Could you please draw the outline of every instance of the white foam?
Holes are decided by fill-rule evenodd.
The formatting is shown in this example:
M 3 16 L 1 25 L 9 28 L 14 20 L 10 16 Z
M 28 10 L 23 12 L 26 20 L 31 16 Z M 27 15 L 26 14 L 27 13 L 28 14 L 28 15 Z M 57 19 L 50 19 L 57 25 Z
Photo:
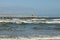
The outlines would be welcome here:
M 0 40 L 60 40 L 60 37 L 42 37 L 44 38 L 38 37 L 34 37 L 28 38 L 24 37 L 20 37 L 18 38 L 0 38 Z
M 7 22 L 18 23 L 18 24 L 21 23 L 60 23 L 60 19 L 54 19 L 50 20 L 46 19 L 29 19 L 31 20 L 27 19 L 26 20 L 18 19 L 0 19 L 0 22 Z

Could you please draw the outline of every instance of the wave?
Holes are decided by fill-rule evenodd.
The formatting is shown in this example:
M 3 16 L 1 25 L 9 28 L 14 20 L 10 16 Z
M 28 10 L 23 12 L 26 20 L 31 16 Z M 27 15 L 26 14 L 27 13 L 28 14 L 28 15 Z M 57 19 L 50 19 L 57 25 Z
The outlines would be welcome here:
M 60 23 L 60 19 L 32 19 L 30 20 L 23 20 L 20 22 L 25 23 L 51 23 L 49 24 L 54 23 L 52 24 L 57 23 L 59 24 Z
M 47 23 L 51 24 L 51 23 L 55 24 L 56 23 L 60 24 L 60 19 L 5 19 L 1 20 L 0 18 L 0 22 L 10 23 L 8 22 L 20 24 L 27 23 L 27 24 L 30 23 L 30 24 L 33 23 Z

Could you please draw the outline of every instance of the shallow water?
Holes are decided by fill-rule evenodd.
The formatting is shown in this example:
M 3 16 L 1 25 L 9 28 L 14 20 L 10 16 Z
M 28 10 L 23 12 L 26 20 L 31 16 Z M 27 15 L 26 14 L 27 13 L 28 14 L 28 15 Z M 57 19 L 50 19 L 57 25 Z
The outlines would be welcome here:
M 10 37 L 39 37 L 39 36 L 43 37 L 46 36 L 44 37 L 49 36 L 51 37 L 56 36 L 60 36 L 60 24 L 10 24 L 0 23 L 0 37 L 7 36 L 8 35 Z

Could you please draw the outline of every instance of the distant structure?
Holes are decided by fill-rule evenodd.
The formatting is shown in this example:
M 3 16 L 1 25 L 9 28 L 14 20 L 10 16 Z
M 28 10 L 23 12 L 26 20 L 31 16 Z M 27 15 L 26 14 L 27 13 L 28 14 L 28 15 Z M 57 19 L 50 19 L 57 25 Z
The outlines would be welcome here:
M 35 12 L 32 12 L 32 16 L 35 16 Z
M 14 19 L 12 18 L 21 19 L 29 19 L 40 18 L 47 18 L 45 16 L 41 17 L 42 16 L 35 16 L 35 11 L 34 13 L 33 11 L 31 16 L 20 16 L 22 15 L 18 16 L 17 14 L 0 14 L 0 19 Z

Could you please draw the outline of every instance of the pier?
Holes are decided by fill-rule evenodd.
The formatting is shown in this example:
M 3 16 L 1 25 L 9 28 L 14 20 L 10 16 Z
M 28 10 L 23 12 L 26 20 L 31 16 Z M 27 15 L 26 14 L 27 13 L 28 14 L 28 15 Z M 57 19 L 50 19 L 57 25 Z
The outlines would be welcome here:
M 19 24 L 26 23 L 35 23 L 33 24 L 38 23 L 54 23 L 52 24 L 59 23 L 60 25 L 60 17 L 50 17 L 42 16 L 44 17 L 38 16 L 32 16 L 34 15 L 30 16 L 23 16 L 11 15 L 0 15 L 0 23 L 15 23 Z

